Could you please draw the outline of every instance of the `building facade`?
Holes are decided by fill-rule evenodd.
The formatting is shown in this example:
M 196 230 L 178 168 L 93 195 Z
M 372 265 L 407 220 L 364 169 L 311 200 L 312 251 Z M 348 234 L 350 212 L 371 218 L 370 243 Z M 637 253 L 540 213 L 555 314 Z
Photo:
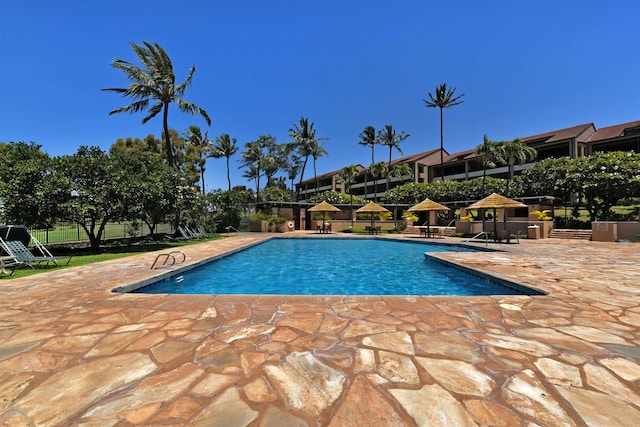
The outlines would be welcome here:
M 557 158 L 564 157 L 575 158 L 587 156 L 596 152 L 619 151 L 633 151 L 640 154 L 640 120 L 597 129 L 592 122 L 521 138 L 525 145 L 536 149 L 538 155 L 534 161 L 515 166 L 515 172 L 518 173 L 535 165 L 538 161 L 552 157 Z M 440 148 L 392 160 L 390 167 L 400 164 L 408 164 L 413 172 L 413 177 L 406 176 L 399 179 L 391 178 L 389 189 L 410 182 L 421 183 L 441 180 Z M 444 151 L 444 180 L 466 180 L 483 176 L 483 167 L 475 158 L 475 147 L 467 150 L 451 154 Z M 299 188 L 300 200 L 307 200 L 314 194 L 330 190 L 346 192 L 346 186 L 337 180 L 340 169 L 317 176 L 317 180 L 311 177 L 295 187 Z M 353 195 L 370 200 L 378 199 L 385 194 L 387 178 L 374 179 L 362 165 L 357 165 L 361 172 L 351 186 Z M 508 178 L 508 166 L 499 166 L 486 170 L 487 177 Z

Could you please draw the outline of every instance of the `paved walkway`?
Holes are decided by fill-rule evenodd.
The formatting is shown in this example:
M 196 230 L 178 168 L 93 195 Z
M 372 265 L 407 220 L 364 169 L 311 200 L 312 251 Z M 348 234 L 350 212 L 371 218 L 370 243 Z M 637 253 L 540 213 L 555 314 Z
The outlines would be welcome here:
M 0 280 L 0 424 L 8 426 L 246 426 L 638 426 L 640 422 L 640 244 L 546 240 L 496 246 L 506 252 L 437 254 L 440 258 L 549 292 L 549 296 L 440 297 L 383 297 L 221 296 L 114 294 L 111 289 L 164 273 L 148 270 L 156 253 L 63 270 L 55 270 L 23 279 Z M 251 234 L 185 247 L 188 262 L 193 263 L 265 239 L 267 235 Z

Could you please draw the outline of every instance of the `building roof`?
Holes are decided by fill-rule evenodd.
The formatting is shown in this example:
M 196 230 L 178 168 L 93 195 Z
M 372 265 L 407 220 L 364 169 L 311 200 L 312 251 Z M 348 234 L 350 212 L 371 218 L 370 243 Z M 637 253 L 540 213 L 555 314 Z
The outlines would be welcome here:
M 633 128 L 640 127 L 640 120 L 610 126 L 599 129 L 588 138 L 587 142 L 597 142 L 601 141 L 615 138 L 625 136 L 626 131 Z
M 331 177 L 332 176 L 337 175 L 340 173 L 341 169 L 340 169 L 328 172 L 307 179 L 301 182 L 303 183 L 315 181 L 316 177 L 319 180 L 325 178 Z M 362 165 L 358 164 L 354 165 L 358 168 L 358 172 L 361 172 L 365 170 L 365 169 Z
M 520 138 L 525 145 L 536 144 L 546 144 L 576 138 L 576 140 L 591 129 L 595 130 L 593 123 L 587 123 L 579 125 L 530 136 Z M 444 163 L 468 160 L 475 157 L 475 148 L 450 154 L 450 155 L 444 158 Z
M 415 154 L 410 155 L 400 158 L 391 161 L 391 166 L 398 164 L 410 163 L 415 162 L 421 159 L 432 155 L 438 152 L 441 149 L 439 148 Z M 449 154 L 445 150 L 445 155 Z
M 583 134 L 591 129 L 595 132 L 595 125 L 591 122 L 571 127 L 548 132 L 536 135 L 524 137 L 521 138 L 525 144 L 551 143 L 571 139 L 578 138 Z

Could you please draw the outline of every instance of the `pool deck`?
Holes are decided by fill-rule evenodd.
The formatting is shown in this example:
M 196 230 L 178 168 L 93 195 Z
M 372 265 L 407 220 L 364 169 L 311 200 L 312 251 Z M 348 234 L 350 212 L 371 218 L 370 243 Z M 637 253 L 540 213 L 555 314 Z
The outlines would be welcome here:
M 23 279 L 0 279 L 0 426 L 26 426 L 320 426 L 638 426 L 640 421 L 640 244 L 553 240 L 488 245 L 503 252 L 438 253 L 439 258 L 548 292 L 546 296 L 443 297 L 233 296 L 115 294 L 112 289 L 168 272 L 148 269 L 158 253 L 148 253 L 86 266 L 50 271 Z M 254 233 L 183 247 L 188 263 L 195 263 L 273 236 Z M 440 239 L 436 242 L 456 242 L 460 239 Z

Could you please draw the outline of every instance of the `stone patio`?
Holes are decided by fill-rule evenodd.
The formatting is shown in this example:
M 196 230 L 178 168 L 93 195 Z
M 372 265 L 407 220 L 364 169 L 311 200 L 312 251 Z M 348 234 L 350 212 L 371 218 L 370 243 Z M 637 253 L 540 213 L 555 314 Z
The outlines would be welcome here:
M 157 252 L 70 269 L 52 270 L 29 278 L 0 280 L 0 423 L 7 426 L 356 426 L 635 426 L 640 425 L 640 248 L 639 244 L 537 240 L 508 245 L 490 244 L 504 252 L 438 253 L 440 259 L 549 292 L 546 296 L 441 297 L 231 296 L 115 294 L 110 290 L 168 272 L 149 269 Z M 190 264 L 272 237 L 265 234 L 245 234 L 183 248 Z

